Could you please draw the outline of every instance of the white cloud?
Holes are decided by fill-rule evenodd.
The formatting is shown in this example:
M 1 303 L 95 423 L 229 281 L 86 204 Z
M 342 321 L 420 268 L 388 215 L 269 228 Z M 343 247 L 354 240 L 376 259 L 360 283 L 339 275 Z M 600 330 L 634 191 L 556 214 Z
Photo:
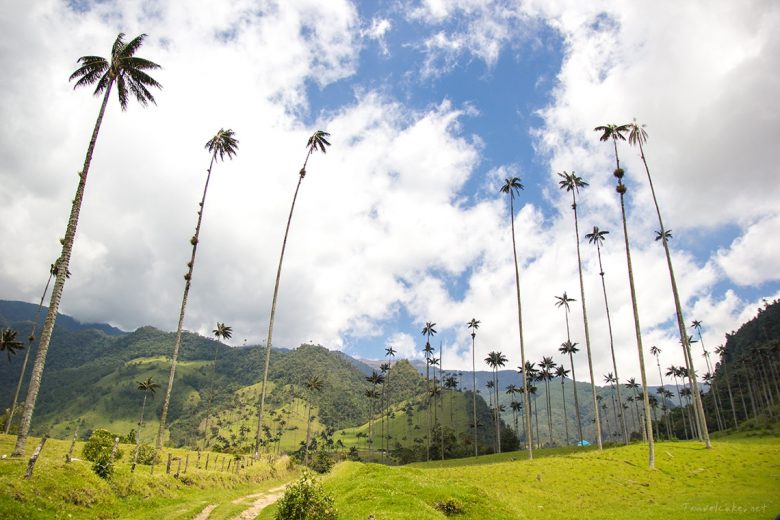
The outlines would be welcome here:
M 745 232 L 735 240 L 728 249 L 723 249 L 718 251 L 715 261 L 730 280 L 739 285 L 758 285 L 763 283 L 780 279 L 780 274 L 777 270 L 777 260 L 780 256 L 780 215 L 774 215 L 748 226 Z
M 218 319 L 233 326 L 237 343 L 264 341 L 282 233 L 310 132 L 319 127 L 332 133 L 332 148 L 311 158 L 299 193 L 282 275 L 274 344 L 289 347 L 310 339 L 332 348 L 363 339 L 385 338 L 404 358 L 419 354 L 418 324 L 437 321 L 449 368 L 470 368 L 471 340 L 465 325 L 472 317 L 482 320 L 476 343 L 478 361 L 491 350 L 503 350 L 512 368 L 520 364 L 508 202 L 496 192 L 505 177 L 535 175 L 527 165 L 499 164 L 480 178 L 486 137 L 470 134 L 468 122 L 479 115 L 480 106 L 456 106 L 444 98 L 421 110 L 368 89 L 326 113 L 309 113 L 306 84 L 332 85 L 359 72 L 360 35 L 383 44 L 395 21 L 388 16 L 362 23 L 350 2 L 271 3 L 259 11 L 254 3 L 161 3 L 151 12 L 143 2 L 99 3 L 80 15 L 53 1 L 8 7 L 0 56 L 7 72 L 0 80 L 0 146 L 4 159 L 0 169 L 0 233 L 15 251 L 0 257 L 0 297 L 35 301 L 55 256 L 98 102 L 86 91 L 73 92 L 67 80 L 79 55 L 106 52 L 118 31 L 150 33 L 140 55 L 163 64 L 158 106 L 121 113 L 112 99 L 95 154 L 62 310 L 86 321 L 111 321 L 127 329 L 146 324 L 175 328 L 191 236 L 208 160 L 202 145 L 220 127 L 233 128 L 241 144 L 236 159 L 214 166 L 185 327 L 207 334 Z M 778 7 L 757 1 L 736 8 L 728 2 L 665 3 L 663 7 L 627 3 L 430 1 L 414 4 L 408 19 L 426 27 L 430 53 L 417 65 L 434 75 L 476 58 L 491 66 L 505 48 L 521 49 L 530 27 L 553 26 L 564 42 L 564 61 L 540 127 L 533 134 L 541 164 L 549 163 L 542 201 L 526 204 L 531 186 L 516 199 L 516 229 L 528 359 L 554 354 L 565 337 L 562 314 L 553 299 L 564 290 L 580 300 L 570 197 L 556 188 L 556 171 L 574 170 L 591 183 L 578 200 L 581 236 L 595 225 L 611 231 L 602 253 L 620 376 L 635 377 L 638 370 L 618 199 L 614 190 L 612 149 L 591 130 L 597 124 L 641 118 L 652 134 L 646 149 L 667 227 L 674 229 L 673 259 L 687 320 L 706 317 L 705 343 L 712 346 L 755 305 L 717 287 L 725 281 L 754 285 L 776 280 L 779 187 L 772 140 L 779 132 L 777 103 Z M 638 152 L 621 144 L 628 184 L 627 211 L 645 352 L 653 343 L 664 349 L 663 364 L 680 364 L 668 277 L 662 247 L 652 239 L 657 224 Z M 594 247 L 581 243 L 595 377 L 612 369 L 601 289 Z M 731 244 L 718 244 L 716 258 L 686 243 L 686 237 L 736 224 L 739 234 Z M 572 338 L 584 348 L 582 309 L 575 303 L 570 314 Z M 412 317 L 413 335 L 394 319 L 404 312 Z M 579 380 L 587 374 L 584 351 L 576 359 Z

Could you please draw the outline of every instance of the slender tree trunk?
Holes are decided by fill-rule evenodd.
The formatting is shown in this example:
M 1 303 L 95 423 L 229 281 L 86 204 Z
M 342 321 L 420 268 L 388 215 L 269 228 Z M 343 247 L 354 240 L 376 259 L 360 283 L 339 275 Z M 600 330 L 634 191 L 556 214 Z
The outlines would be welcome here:
M 301 183 L 305 175 L 305 169 L 309 154 L 307 154 L 304 165 L 299 174 L 299 179 L 294 194 L 287 222 L 280 255 L 275 281 L 266 345 L 262 384 L 261 387 L 255 450 L 256 457 L 259 450 L 262 423 L 265 407 L 265 399 L 267 387 L 268 374 L 272 344 L 273 331 L 282 265 L 292 218 L 297 197 Z
M 309 460 L 309 448 L 311 436 L 311 421 L 312 423 L 311 414 L 311 403 L 308 404 L 307 411 L 307 429 L 305 445 L 304 454 L 304 464 L 308 466 Z M 371 429 L 369 423 L 369 437 L 372 441 L 370 429 Z M 372 407 L 372 413 L 373 411 L 373 405 Z
M 72 455 L 75 445 L 77 438 L 78 431 L 82 421 L 81 418 L 76 424 L 72 438 L 72 441 L 67 454 L 66 455 L 66 463 L 72 463 Z
M 734 401 L 730 382 L 729 371 L 724 361 L 724 368 L 727 385 L 727 388 L 734 424 L 735 429 L 738 428 L 738 423 Z
M 680 391 L 678 381 L 675 375 L 674 378 L 679 405 L 681 413 L 682 423 L 683 421 L 685 439 L 688 439 L 688 432 L 686 420 L 685 408 L 683 407 L 682 398 Z
M 84 195 L 88 173 L 101 124 L 103 119 L 114 81 L 112 77 L 107 86 L 88 148 L 82 170 L 79 174 L 79 181 L 68 222 L 64 239 L 62 241 L 62 254 L 56 262 L 57 272 L 45 321 L 35 359 L 27 392 L 24 410 L 15 447 L 11 456 L 23 456 L 26 440 L 28 436 L 35 405 L 40 387 L 46 358 L 52 335 L 67 275 L 81 207 Z
M 160 423 L 156 440 L 156 447 L 158 450 L 162 447 L 167 421 L 167 419 L 174 381 L 183 330 L 183 324 L 189 292 L 191 286 L 197 249 L 208 187 L 216 154 L 216 150 L 212 156 L 208 170 L 201 201 L 199 202 L 198 216 L 194 235 L 190 241 L 192 245 L 191 258 L 188 264 L 188 270 L 185 276 L 185 285 L 182 300 L 172 356 L 168 382 L 163 402 Z
M 600 251 L 600 246 L 597 240 L 596 242 L 598 259 L 599 263 L 600 274 L 604 297 L 609 336 L 611 356 L 617 392 L 618 401 L 622 403 L 622 398 L 620 392 L 620 383 L 614 349 L 614 341 L 607 295 L 604 273 Z M 620 423 L 623 431 L 624 443 L 628 444 L 629 438 L 624 418 L 621 416 Z
M 476 400 L 476 382 L 475 359 L 475 333 L 472 333 L 472 357 L 473 395 L 472 403 L 473 413 L 474 442 L 474 456 L 477 457 L 478 455 L 478 438 L 477 423 Z
M 551 398 L 549 384 L 549 376 L 546 376 L 545 381 L 546 401 L 548 424 L 548 435 L 550 447 L 553 447 L 552 427 L 551 408 Z
M 568 416 L 567 418 L 566 404 L 565 393 L 564 378 L 562 375 L 561 380 L 562 396 L 562 400 L 564 416 L 565 427 L 566 445 L 569 445 Z
M 510 194 L 511 231 L 512 235 L 513 253 L 515 270 L 519 333 L 521 357 L 521 365 L 524 370 L 523 378 L 524 400 L 524 405 L 528 410 L 530 406 L 529 402 L 527 376 L 525 373 L 525 357 L 521 298 L 520 287 L 519 270 L 517 258 L 514 222 L 513 198 Z M 528 434 L 528 450 L 529 460 L 533 460 L 533 452 L 530 416 L 526 419 Z
M 28 346 L 25 354 L 20 373 L 10 410 L 8 419 L 5 428 L 5 434 L 9 434 L 10 428 L 16 409 L 28 362 L 34 341 L 40 314 L 51 280 L 54 275 L 52 271 L 46 283 L 45 288 L 35 313 L 31 330 L 28 340 Z
M 573 355 L 570 351 L 569 353 L 573 383 L 574 394 L 575 404 L 575 408 L 577 420 L 578 432 L 580 441 L 580 445 L 582 445 L 583 438 L 579 404 L 577 390 L 575 369 L 573 361 Z
M 145 391 L 142 406 L 141 414 L 139 420 L 138 427 L 138 431 L 136 435 L 136 446 L 133 457 L 133 461 L 131 467 L 131 473 L 134 472 L 137 462 L 139 452 L 140 448 L 140 440 L 141 432 L 143 427 L 144 419 L 145 404 L 148 396 L 148 391 Z
M 624 237 L 626 252 L 628 271 L 630 291 L 631 296 L 638 355 L 639 359 L 641 380 L 642 380 L 644 409 L 648 444 L 648 464 L 651 469 L 654 468 L 654 446 L 652 422 L 649 400 L 647 380 L 644 359 L 638 311 L 631 259 L 624 200 L 625 187 L 619 179 L 619 189 Z
M 603 448 L 601 427 L 599 419 L 599 412 L 596 397 L 596 393 L 595 380 L 593 371 L 591 347 L 590 343 L 589 330 L 586 306 L 584 285 L 579 242 L 580 242 L 578 226 L 578 220 L 576 198 L 574 194 L 574 190 L 572 190 L 573 201 L 572 208 L 574 212 L 576 246 L 578 265 L 578 270 L 581 300 L 587 357 L 588 361 L 589 373 L 591 380 L 591 385 L 596 421 L 596 434 L 599 451 Z
M 639 140 L 640 155 L 645 168 L 659 222 L 660 231 L 667 262 L 675 305 L 676 316 L 685 360 L 692 382 L 693 401 L 699 431 L 707 448 L 711 447 L 701 396 L 699 392 L 695 368 L 692 359 L 689 340 L 685 326 L 681 303 L 675 277 L 665 228 L 662 219 L 650 172 L 643 149 L 642 142 Z

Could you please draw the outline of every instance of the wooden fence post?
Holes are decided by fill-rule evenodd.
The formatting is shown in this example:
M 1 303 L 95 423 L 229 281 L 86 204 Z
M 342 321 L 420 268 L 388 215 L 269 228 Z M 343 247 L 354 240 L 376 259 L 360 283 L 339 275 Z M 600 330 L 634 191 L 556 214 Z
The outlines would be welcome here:
M 79 426 L 81 423 L 81 421 L 78 421 L 75 427 L 73 436 L 71 444 L 68 452 L 66 455 L 66 463 L 71 463 L 72 461 L 72 453 L 74 449 L 77 437 L 78 430 Z
M 169 452 L 168 454 L 166 466 L 166 474 L 170 474 L 170 470 L 172 459 L 172 454 Z
M 32 477 L 33 470 L 41 451 L 48 437 L 46 434 L 41 439 L 40 443 L 35 449 L 30 459 L 29 458 L 27 469 L 23 479 L 28 480 Z
M 119 441 L 119 437 L 115 437 L 114 442 L 111 453 L 110 454 L 110 458 L 109 463 L 113 463 L 116 453 L 118 446 Z
M 210 456 L 210 452 L 208 453 L 207 454 L 205 464 L 205 469 L 208 470 Z
M 185 457 L 185 461 L 184 472 L 185 474 L 187 472 L 189 456 L 189 453 L 187 453 Z

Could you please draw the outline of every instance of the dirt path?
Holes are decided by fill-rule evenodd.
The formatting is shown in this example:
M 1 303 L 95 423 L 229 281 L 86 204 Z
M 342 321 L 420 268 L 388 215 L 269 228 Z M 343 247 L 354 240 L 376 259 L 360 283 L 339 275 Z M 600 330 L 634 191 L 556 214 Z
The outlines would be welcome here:
M 281 497 L 285 489 L 286 485 L 282 485 L 263 492 L 245 496 L 234 500 L 230 503 L 239 504 L 254 500 L 250 507 L 232 520 L 254 520 L 256 517 L 264 508 L 273 503 Z M 212 512 L 217 506 L 216 504 L 210 504 L 193 519 L 196 520 L 207 520 Z

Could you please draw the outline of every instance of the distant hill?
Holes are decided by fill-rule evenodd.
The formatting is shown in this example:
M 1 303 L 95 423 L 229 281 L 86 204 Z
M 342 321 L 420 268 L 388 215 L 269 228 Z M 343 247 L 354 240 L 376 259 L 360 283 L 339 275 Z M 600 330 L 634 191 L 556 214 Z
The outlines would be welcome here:
M 25 337 L 29 332 L 38 305 L 19 301 L 14 301 L 0 300 L 0 327 L 5 327 L 15 325 L 19 330 L 20 337 Z M 92 329 L 101 331 L 112 336 L 117 336 L 126 334 L 126 332 L 107 324 L 99 323 L 82 323 L 69 316 L 58 313 L 57 317 L 56 326 L 63 329 L 73 332 Z M 38 329 L 40 330 L 48 309 L 47 305 L 41 308 L 40 318 Z M 28 324 L 28 328 L 22 328 L 20 324 Z

